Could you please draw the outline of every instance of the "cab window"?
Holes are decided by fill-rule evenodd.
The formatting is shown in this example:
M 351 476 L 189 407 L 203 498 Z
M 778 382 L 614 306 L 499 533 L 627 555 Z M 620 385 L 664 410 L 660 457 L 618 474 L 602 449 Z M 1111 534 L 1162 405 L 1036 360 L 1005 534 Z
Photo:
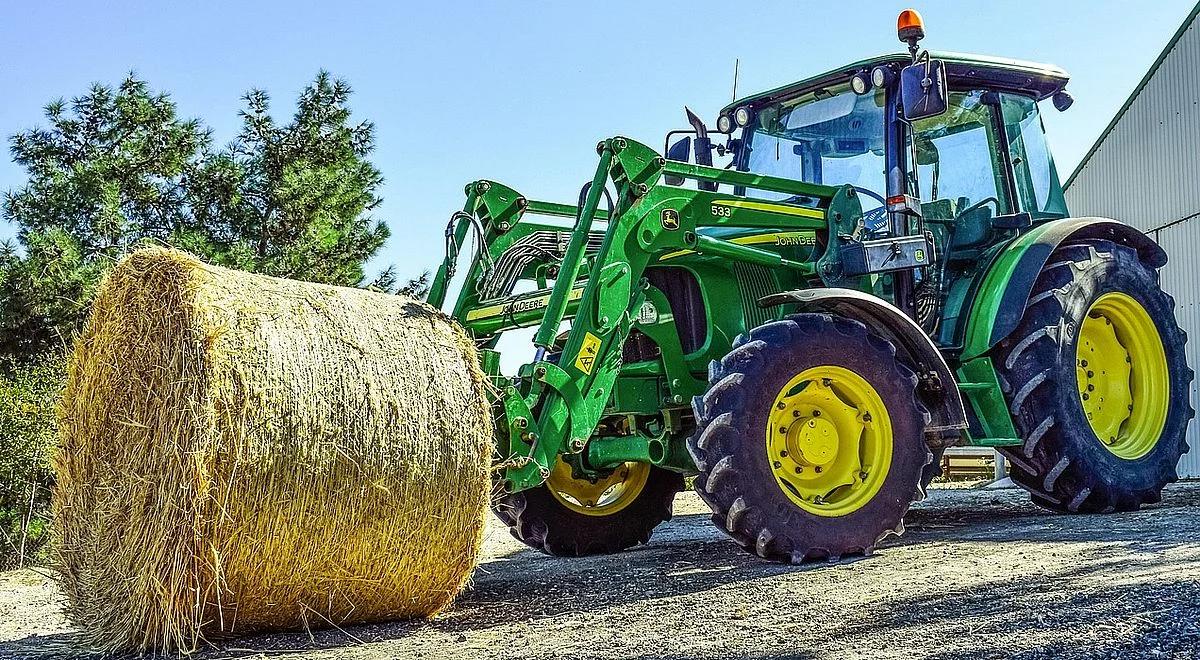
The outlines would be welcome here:
M 1047 145 L 1045 134 L 1037 103 L 1033 98 L 1010 94 L 1000 94 L 1000 100 L 1013 168 L 1014 179 L 1023 210 L 1028 212 L 1036 219 L 1067 217 L 1066 204 L 1053 160 Z
M 938 216 L 952 218 L 974 207 L 988 210 L 992 216 L 1005 212 L 1003 163 L 998 153 L 999 142 L 997 138 L 992 106 L 983 102 L 984 91 L 950 92 L 948 111 L 938 116 L 915 122 L 917 171 L 919 180 L 919 196 L 925 204 L 934 206 Z
M 884 137 L 885 94 L 881 89 L 864 95 L 855 94 L 847 83 L 815 90 L 782 102 L 761 107 L 745 136 L 743 153 L 739 161 L 740 169 L 755 173 L 832 186 L 849 184 L 868 194 L 869 200 L 863 199 L 864 208 L 883 206 L 885 190 Z M 746 195 L 780 200 L 790 195 L 750 189 Z
M 1001 151 L 994 105 L 984 102 L 985 92 L 978 90 L 950 92 L 947 112 L 943 114 L 914 122 L 916 168 L 923 216 L 936 226 L 940 245 L 951 244 L 958 249 L 985 246 L 992 238 L 992 218 L 1010 212 L 1005 185 L 1005 169 Z

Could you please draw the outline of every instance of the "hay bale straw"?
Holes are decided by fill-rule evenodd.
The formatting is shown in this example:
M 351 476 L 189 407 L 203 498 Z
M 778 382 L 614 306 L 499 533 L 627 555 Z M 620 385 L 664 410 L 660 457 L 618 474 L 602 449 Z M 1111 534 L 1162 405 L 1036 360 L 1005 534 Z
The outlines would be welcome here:
M 60 414 L 62 443 L 55 460 L 54 555 L 69 613 L 86 643 L 94 648 L 187 651 L 221 635 L 255 630 L 300 628 L 433 615 L 445 607 L 468 579 L 477 560 L 487 506 L 492 426 L 476 351 L 459 326 L 428 306 L 399 296 L 285 280 L 208 266 L 181 252 L 153 248 L 135 252 L 115 268 L 101 286 L 90 320 L 76 345 Z

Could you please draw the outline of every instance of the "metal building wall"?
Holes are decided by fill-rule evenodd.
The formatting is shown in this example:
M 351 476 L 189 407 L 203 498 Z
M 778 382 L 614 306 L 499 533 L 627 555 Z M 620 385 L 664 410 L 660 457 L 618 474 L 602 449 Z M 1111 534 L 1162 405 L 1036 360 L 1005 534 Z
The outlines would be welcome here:
M 1200 373 L 1200 270 L 1195 261 L 1200 252 L 1200 218 L 1193 221 L 1176 224 L 1152 233 L 1152 237 L 1168 252 L 1169 261 L 1160 274 L 1160 285 L 1175 299 L 1177 320 L 1188 335 L 1188 342 L 1186 346 L 1187 363 Z M 1179 467 L 1179 475 L 1187 477 L 1200 477 L 1200 421 L 1192 421 L 1188 430 L 1189 453 L 1184 456 Z M 1199 400 L 1200 383 L 1193 379 L 1191 390 L 1191 399 L 1194 408 Z
M 1190 21 L 1143 87 L 1123 111 L 1069 183 L 1065 196 L 1073 216 L 1104 216 L 1121 220 L 1149 233 L 1167 252 L 1170 260 L 1161 273 L 1162 287 L 1175 298 L 1177 319 L 1188 334 L 1187 357 L 1192 368 L 1200 371 L 1200 256 L 1200 18 L 1194 11 Z M 1183 457 L 1179 470 L 1181 477 L 1200 477 L 1200 421 L 1193 421 L 1187 435 L 1191 451 Z M 1191 397 L 1194 407 L 1199 400 L 1200 385 L 1193 381 Z
M 1194 17 L 1154 73 L 1071 181 L 1066 192 L 1068 206 L 1074 216 L 1100 215 L 1117 218 L 1146 232 L 1200 213 L 1200 17 Z

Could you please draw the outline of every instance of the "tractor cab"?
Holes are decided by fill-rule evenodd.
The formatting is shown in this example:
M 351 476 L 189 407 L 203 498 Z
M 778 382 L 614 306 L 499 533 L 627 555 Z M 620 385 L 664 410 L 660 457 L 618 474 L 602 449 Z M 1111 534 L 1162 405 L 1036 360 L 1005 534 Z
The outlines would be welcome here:
M 1066 204 L 1041 121 L 1039 102 L 1050 98 L 1059 111 L 1071 106 L 1066 73 L 1055 66 L 983 56 L 922 51 L 915 44 L 924 35 L 917 18 L 901 15 L 900 34 L 911 52 L 872 57 L 793 84 L 743 98 L 722 109 L 716 122 L 718 141 L 688 112 L 696 135 L 696 163 L 712 162 L 705 148 L 731 157 L 730 169 L 826 186 L 853 186 L 863 209 L 861 221 L 848 229 L 839 273 L 847 277 L 933 264 L 933 268 L 897 272 L 888 286 L 897 305 L 915 317 L 946 346 L 961 341 L 963 329 L 955 323 L 958 310 L 946 307 L 946 291 L 958 280 L 971 283 L 996 246 L 1038 222 L 1068 217 Z M 730 186 L 732 194 L 785 202 L 801 201 L 797 196 L 745 186 Z M 667 147 L 668 159 L 687 158 L 690 144 L 683 139 Z M 846 281 L 830 276 L 825 284 L 847 287 Z

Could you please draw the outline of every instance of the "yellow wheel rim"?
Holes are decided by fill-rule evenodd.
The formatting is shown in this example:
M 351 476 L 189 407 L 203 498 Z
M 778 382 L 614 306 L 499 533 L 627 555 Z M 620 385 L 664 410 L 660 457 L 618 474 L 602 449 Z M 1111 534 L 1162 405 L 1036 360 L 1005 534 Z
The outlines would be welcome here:
M 838 366 L 821 366 L 805 370 L 791 379 L 774 398 L 766 430 L 766 449 L 776 483 L 791 501 L 803 510 L 822 516 L 834 517 L 846 515 L 858 510 L 875 497 L 886 479 L 893 454 L 893 433 L 890 417 L 880 396 L 866 380 L 852 371 Z
M 1169 397 L 1168 368 L 1164 349 L 1158 330 L 1149 314 L 1139 302 L 1125 293 L 1111 292 L 1102 295 L 1093 302 L 1081 326 L 1076 349 L 1076 373 L 1080 400 L 1085 414 L 1097 438 L 1115 455 L 1130 460 L 1144 456 L 1156 446 L 1165 424 Z
M 628 462 L 616 467 L 609 476 L 592 481 L 572 478 L 572 467 L 560 458 L 546 481 L 546 486 L 557 500 L 572 511 L 591 516 L 608 516 L 622 510 L 635 500 L 644 488 L 650 472 L 650 465 L 646 463 Z

